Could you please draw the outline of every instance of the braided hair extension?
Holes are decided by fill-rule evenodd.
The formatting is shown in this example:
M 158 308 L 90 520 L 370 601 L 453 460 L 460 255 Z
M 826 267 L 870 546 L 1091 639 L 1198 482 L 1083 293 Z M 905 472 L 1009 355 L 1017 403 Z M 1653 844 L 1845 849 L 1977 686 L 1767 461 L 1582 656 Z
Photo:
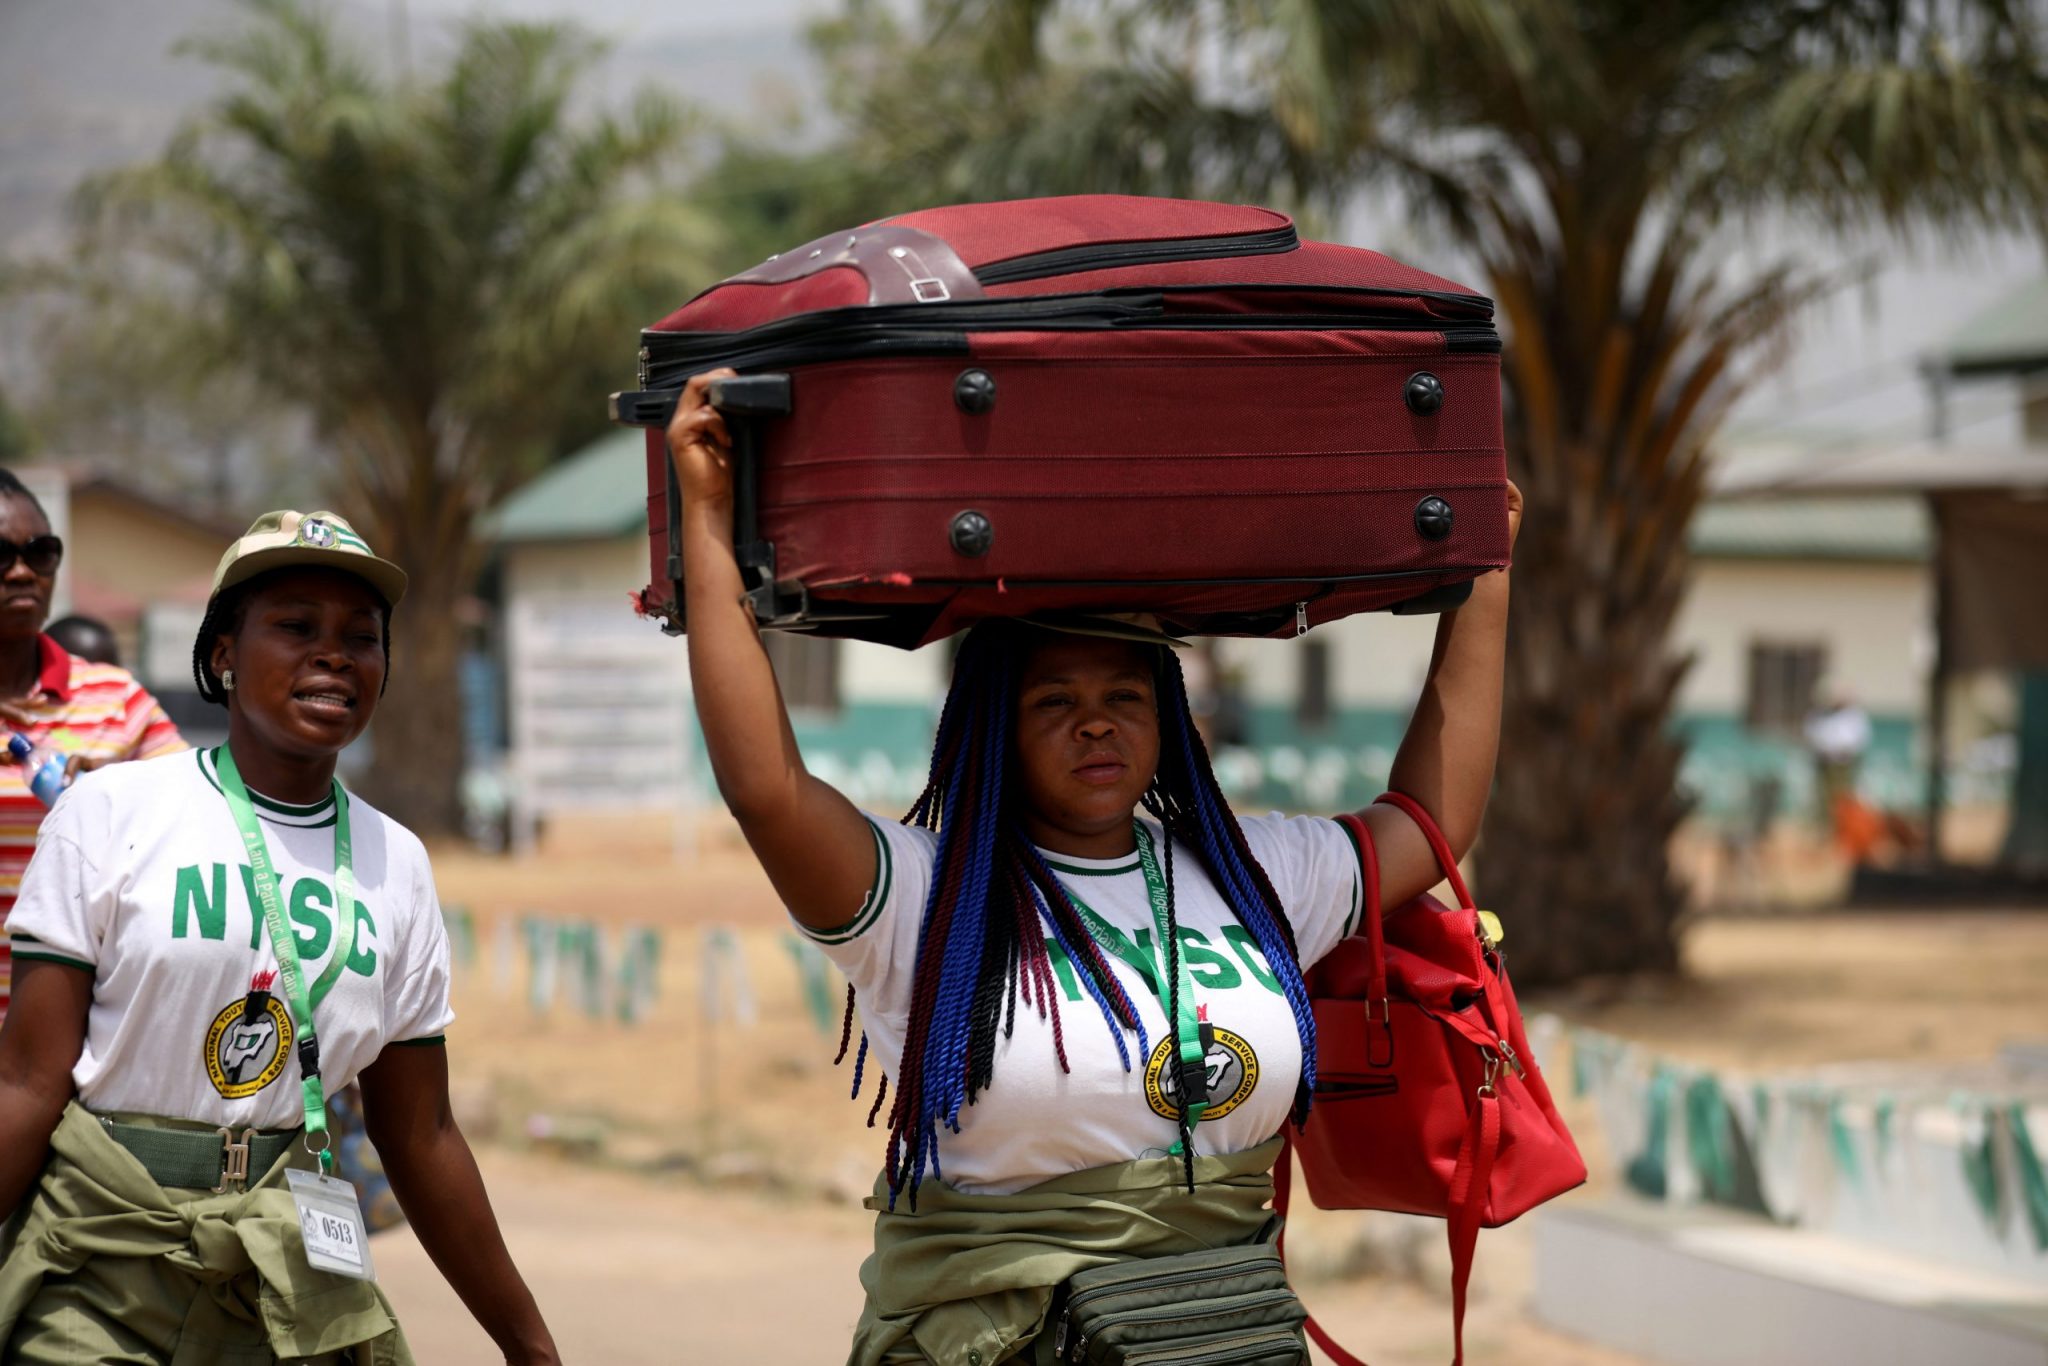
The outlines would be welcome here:
M 1016 679 L 1034 637 L 1010 623 L 986 623 L 972 631 L 959 652 L 938 728 L 928 780 L 904 822 L 938 833 L 932 882 L 924 907 L 885 1154 L 892 1204 L 907 1186 L 913 1210 L 925 1171 L 940 1179 L 939 1130 L 960 1131 L 960 1111 L 992 1083 L 998 1037 L 1012 1034 L 1019 997 L 1051 1025 L 1057 1062 L 1067 1070 L 1064 1033 L 1046 936 L 1064 953 L 1101 1014 L 1126 1072 L 1134 1065 L 1125 1033 L 1137 1034 L 1139 1061 L 1151 1053 L 1145 1025 L 1072 900 L 1030 840 L 1012 809 L 1005 776 L 1013 740 Z M 1228 906 L 1251 934 L 1290 1003 L 1302 1038 L 1304 1070 L 1293 1108 L 1297 1122 L 1305 1118 L 1314 1078 L 1315 1034 L 1291 929 L 1272 887 L 1223 797 L 1189 712 L 1184 680 L 1171 651 L 1160 649 L 1157 666 L 1161 761 L 1143 803 L 1165 829 L 1170 955 L 1180 947 L 1172 894 L 1174 841 L 1193 851 Z M 867 1119 L 871 1127 L 881 1113 L 891 1079 L 884 1075 Z M 1181 1146 L 1191 1187 L 1193 1145 L 1183 1116 Z M 839 1057 L 851 1039 L 853 995 L 850 990 Z M 867 1041 L 863 1031 L 853 1092 L 858 1095 Z M 1178 974 L 1169 970 L 1171 1012 L 1178 1012 Z
M 210 602 L 195 637 L 192 660 L 193 675 L 197 692 L 203 700 L 224 707 L 228 706 L 228 693 L 210 664 L 216 637 L 237 634 L 243 623 L 247 604 L 256 589 L 274 574 L 289 572 L 288 568 L 271 570 L 253 577 L 221 593 Z M 389 603 L 372 588 L 380 608 L 380 622 L 386 667 L 379 695 L 388 690 L 391 673 L 391 609 Z
M 994 623 L 974 630 L 961 647 L 935 741 L 929 779 L 904 822 L 938 833 L 932 881 L 924 908 L 902 1056 L 897 1068 L 885 1160 L 893 1200 L 907 1186 L 912 1200 L 927 1168 L 939 1177 L 938 1131 L 959 1131 L 959 1113 L 991 1082 L 997 1041 L 1014 1029 L 1017 996 L 1051 1024 L 1059 1065 L 1067 1068 L 1063 1028 L 1044 927 L 1048 927 L 1102 1014 L 1128 1071 L 1133 1061 L 1122 1032 L 1142 1029 L 1138 1013 L 1065 894 L 1009 811 L 1006 772 L 1013 740 L 1015 679 L 1027 645 L 1014 628 Z M 879 1094 L 870 1118 L 881 1111 Z

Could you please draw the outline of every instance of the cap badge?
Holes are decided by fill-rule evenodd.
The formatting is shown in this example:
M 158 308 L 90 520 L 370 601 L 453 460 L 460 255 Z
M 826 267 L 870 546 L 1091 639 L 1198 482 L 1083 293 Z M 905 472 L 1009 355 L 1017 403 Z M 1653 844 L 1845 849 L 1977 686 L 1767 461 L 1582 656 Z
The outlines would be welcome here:
M 316 549 L 331 549 L 337 544 L 336 530 L 326 520 L 318 518 L 307 518 L 300 523 L 295 538 L 297 543 Z

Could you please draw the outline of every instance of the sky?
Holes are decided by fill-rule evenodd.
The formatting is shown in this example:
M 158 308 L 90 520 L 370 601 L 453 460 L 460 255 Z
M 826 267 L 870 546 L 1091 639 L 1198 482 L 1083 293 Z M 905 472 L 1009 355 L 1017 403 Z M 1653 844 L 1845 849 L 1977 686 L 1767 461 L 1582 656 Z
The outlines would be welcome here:
M 64 240 L 63 199 L 80 172 L 151 155 L 181 109 L 206 95 L 207 73 L 169 50 L 180 34 L 234 18 L 233 0 L 0 0 L 0 248 L 19 255 L 52 250 Z M 2004 239 L 1969 247 L 1871 248 L 1882 267 L 1869 283 L 1808 314 L 1788 362 L 1737 413 L 1739 429 L 1920 436 L 1928 421 L 1916 360 L 2013 287 L 2044 272 L 2043 253 L 2035 241 Z M 809 73 L 802 38 L 804 20 L 834 8 L 831 0 L 337 0 L 333 6 L 365 43 L 392 46 L 394 34 L 406 34 L 416 53 L 429 53 L 448 23 L 474 13 L 532 19 L 571 18 L 610 39 L 614 47 L 596 82 L 601 99 L 650 81 L 670 85 L 687 98 L 735 117 L 803 100 Z M 1957 395 L 1958 441 L 2007 442 L 2017 431 L 2010 388 L 1994 387 Z M 1416 240 L 1395 206 L 1363 206 L 1345 226 L 1348 239 L 1433 266 L 1431 243 Z M 1788 232 L 1767 235 L 1785 249 L 1814 255 L 1810 239 Z M 1768 241 L 1748 244 L 1758 259 L 1775 249 Z

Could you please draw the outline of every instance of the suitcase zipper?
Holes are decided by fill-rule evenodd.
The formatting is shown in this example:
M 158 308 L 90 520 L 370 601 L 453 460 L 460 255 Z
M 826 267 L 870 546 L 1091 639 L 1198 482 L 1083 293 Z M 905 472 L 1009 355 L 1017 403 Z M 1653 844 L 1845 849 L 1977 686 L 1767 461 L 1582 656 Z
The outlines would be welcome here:
M 1025 330 L 1366 330 L 1441 334 L 1449 351 L 1499 353 L 1500 336 L 1490 322 L 1419 318 L 1411 314 L 1379 313 L 1199 314 L 1166 312 L 1160 291 L 1119 291 L 1038 299 L 848 308 L 785 319 L 734 332 L 642 333 L 642 387 L 666 387 L 715 364 L 750 370 L 887 355 L 966 355 L 969 351 L 968 333 Z
M 1310 330 L 1410 332 L 1435 332 L 1443 334 L 1448 351 L 1499 353 L 1502 345 L 1497 331 L 1491 323 L 1416 318 L 1408 315 L 1361 314 L 1174 314 L 1154 319 L 1139 319 L 1117 325 L 1126 330 Z
M 1156 292 L 1116 296 L 1097 295 L 1063 296 L 1037 300 L 849 308 L 785 319 L 738 332 L 642 333 L 649 387 L 675 383 L 712 364 L 755 369 L 884 354 L 967 354 L 969 332 L 1007 330 L 1109 328 L 1159 312 L 1161 305 Z
M 1253 233 L 1081 245 L 1040 252 L 993 263 L 974 270 L 975 278 L 984 285 L 1007 284 L 1061 275 L 1139 265 L 1290 252 L 1299 248 L 1298 234 L 1293 224 Z

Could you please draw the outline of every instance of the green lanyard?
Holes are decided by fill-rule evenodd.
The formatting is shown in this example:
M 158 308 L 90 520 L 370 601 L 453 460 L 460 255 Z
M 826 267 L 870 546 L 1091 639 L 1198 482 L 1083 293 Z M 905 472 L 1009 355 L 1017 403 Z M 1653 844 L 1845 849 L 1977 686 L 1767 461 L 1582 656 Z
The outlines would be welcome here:
M 332 958 L 309 992 L 265 840 L 247 790 L 228 747 L 216 750 L 216 765 L 226 801 L 244 840 L 255 888 L 277 961 L 284 997 L 293 1018 L 301 1073 L 307 1147 L 318 1154 L 323 1172 L 332 1175 L 335 1161 L 328 1137 L 313 1009 L 328 995 L 352 951 L 355 928 L 355 901 L 348 799 L 337 779 L 333 785 L 336 813 L 334 843 L 336 928 Z M 321 1147 L 313 1150 L 314 1135 L 320 1135 Z
M 1207 1093 L 1204 1032 L 1194 1002 L 1194 984 L 1180 947 L 1171 932 L 1168 891 L 1149 832 L 1142 822 L 1134 822 L 1138 856 L 1164 959 L 1164 968 L 1177 977 L 1179 1010 L 1171 1022 L 1178 1042 L 1178 1082 L 1190 1133 L 1210 1104 Z M 1068 894 L 1093 936 L 1102 944 L 1112 943 L 1122 934 L 1068 889 Z M 1156 977 L 1150 981 L 1163 1009 L 1168 1008 L 1168 998 Z M 1182 1144 L 1177 1140 L 1172 1152 L 1179 1156 Z

